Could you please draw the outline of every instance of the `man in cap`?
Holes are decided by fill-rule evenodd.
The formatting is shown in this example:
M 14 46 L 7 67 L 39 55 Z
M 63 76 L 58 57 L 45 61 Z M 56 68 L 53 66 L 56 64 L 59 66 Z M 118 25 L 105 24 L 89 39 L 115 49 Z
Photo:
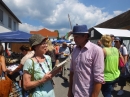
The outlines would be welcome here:
M 62 43 L 62 47 L 60 47 L 59 52 L 59 61 L 60 63 L 67 59 L 70 54 L 70 51 L 68 47 L 67 48 L 67 44 L 68 43 L 64 42 Z M 64 81 L 65 81 L 69 80 L 67 78 L 68 75 L 67 70 L 67 66 L 68 62 L 66 62 L 62 68 L 62 73 L 61 74 L 64 79 Z
M 74 49 L 72 53 L 72 57 L 70 69 L 70 82 L 68 94 L 68 97 L 98 97 L 99 91 L 100 93 L 101 85 L 104 81 L 104 56 L 102 48 L 101 48 L 95 44 L 91 43 L 89 40 L 89 36 L 88 30 L 86 25 L 77 25 L 73 27 L 72 35 L 73 33 L 74 40 L 77 46 Z
M 116 46 L 115 45 L 114 40 L 115 36 L 112 34 L 110 34 L 112 41 L 112 47 Z
M 117 37 L 115 37 L 115 46 L 120 52 L 124 59 L 124 63 L 127 67 L 128 56 L 128 52 L 126 47 L 124 46 L 123 41 L 121 38 Z M 125 73 L 125 68 L 121 67 L 123 68 L 120 68 L 121 73 L 118 81 L 118 85 L 120 86 L 120 90 L 118 91 L 117 95 L 122 95 L 124 92 L 123 88 L 124 90 L 124 86 L 126 86 L 126 79 L 125 75 L 124 71 Z

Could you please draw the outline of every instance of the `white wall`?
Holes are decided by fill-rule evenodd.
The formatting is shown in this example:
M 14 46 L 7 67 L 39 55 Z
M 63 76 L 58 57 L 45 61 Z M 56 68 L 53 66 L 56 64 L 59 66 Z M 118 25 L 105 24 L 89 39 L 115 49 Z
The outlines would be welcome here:
M 4 27 L 0 24 L 0 33 L 3 32 L 8 32 L 13 31 Z
M 0 32 L 5 32 L 10 31 L 14 31 L 14 25 L 13 23 L 15 20 L 16 24 L 16 30 L 20 29 L 19 28 L 19 26 L 18 28 L 19 24 L 17 20 L 10 14 L 8 14 L 10 13 L 6 10 L 0 5 L 0 8 L 3 12 L 3 22 L 0 22 Z M 8 26 L 8 18 L 9 16 L 12 20 L 12 27 L 10 29 Z M 4 26 L 5 28 L 6 29 L 3 28 Z M 6 31 L 6 30 L 7 30 L 8 31 Z
M 19 24 L 17 20 L 6 10 L 4 9 L 2 5 L 0 5 L 0 8 L 3 12 L 3 22 L 0 22 L 0 33 L 3 32 L 9 32 L 14 31 L 14 25 L 13 23 L 15 20 L 16 24 L 16 32 L 19 28 Z M 9 16 L 12 20 L 12 27 L 10 29 L 8 26 L 8 18 Z M 2 44 L 5 50 L 5 43 L 2 43 Z M 8 46 L 7 47 L 8 49 Z

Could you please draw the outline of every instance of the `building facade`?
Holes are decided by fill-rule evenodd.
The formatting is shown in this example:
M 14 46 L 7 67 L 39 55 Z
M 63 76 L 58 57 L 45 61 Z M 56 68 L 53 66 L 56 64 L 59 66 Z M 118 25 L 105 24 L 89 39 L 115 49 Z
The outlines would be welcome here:
M 19 23 L 21 23 L 21 22 L 14 14 L 6 5 L 2 0 L 0 0 L 0 32 L 4 32 L 17 31 L 19 28 Z

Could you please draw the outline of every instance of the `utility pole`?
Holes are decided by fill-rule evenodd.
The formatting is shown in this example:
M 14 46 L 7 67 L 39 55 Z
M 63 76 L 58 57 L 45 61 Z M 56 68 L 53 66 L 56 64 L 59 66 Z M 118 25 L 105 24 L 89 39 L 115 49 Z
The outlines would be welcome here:
M 71 23 L 69 13 L 68 16 L 69 20 L 71 31 L 72 31 L 72 24 Z M 71 34 L 71 32 L 69 32 L 69 36 L 73 36 Z M 74 39 L 70 39 L 71 43 L 73 40 Z
M 71 23 L 69 13 L 68 16 L 71 29 L 72 31 L 72 24 Z

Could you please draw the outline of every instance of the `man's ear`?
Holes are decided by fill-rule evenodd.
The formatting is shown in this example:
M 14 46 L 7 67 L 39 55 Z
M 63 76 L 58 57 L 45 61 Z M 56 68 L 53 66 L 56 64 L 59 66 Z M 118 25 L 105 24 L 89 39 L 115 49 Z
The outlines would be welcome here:
M 89 34 L 85 34 L 84 37 L 87 39 L 89 39 Z

